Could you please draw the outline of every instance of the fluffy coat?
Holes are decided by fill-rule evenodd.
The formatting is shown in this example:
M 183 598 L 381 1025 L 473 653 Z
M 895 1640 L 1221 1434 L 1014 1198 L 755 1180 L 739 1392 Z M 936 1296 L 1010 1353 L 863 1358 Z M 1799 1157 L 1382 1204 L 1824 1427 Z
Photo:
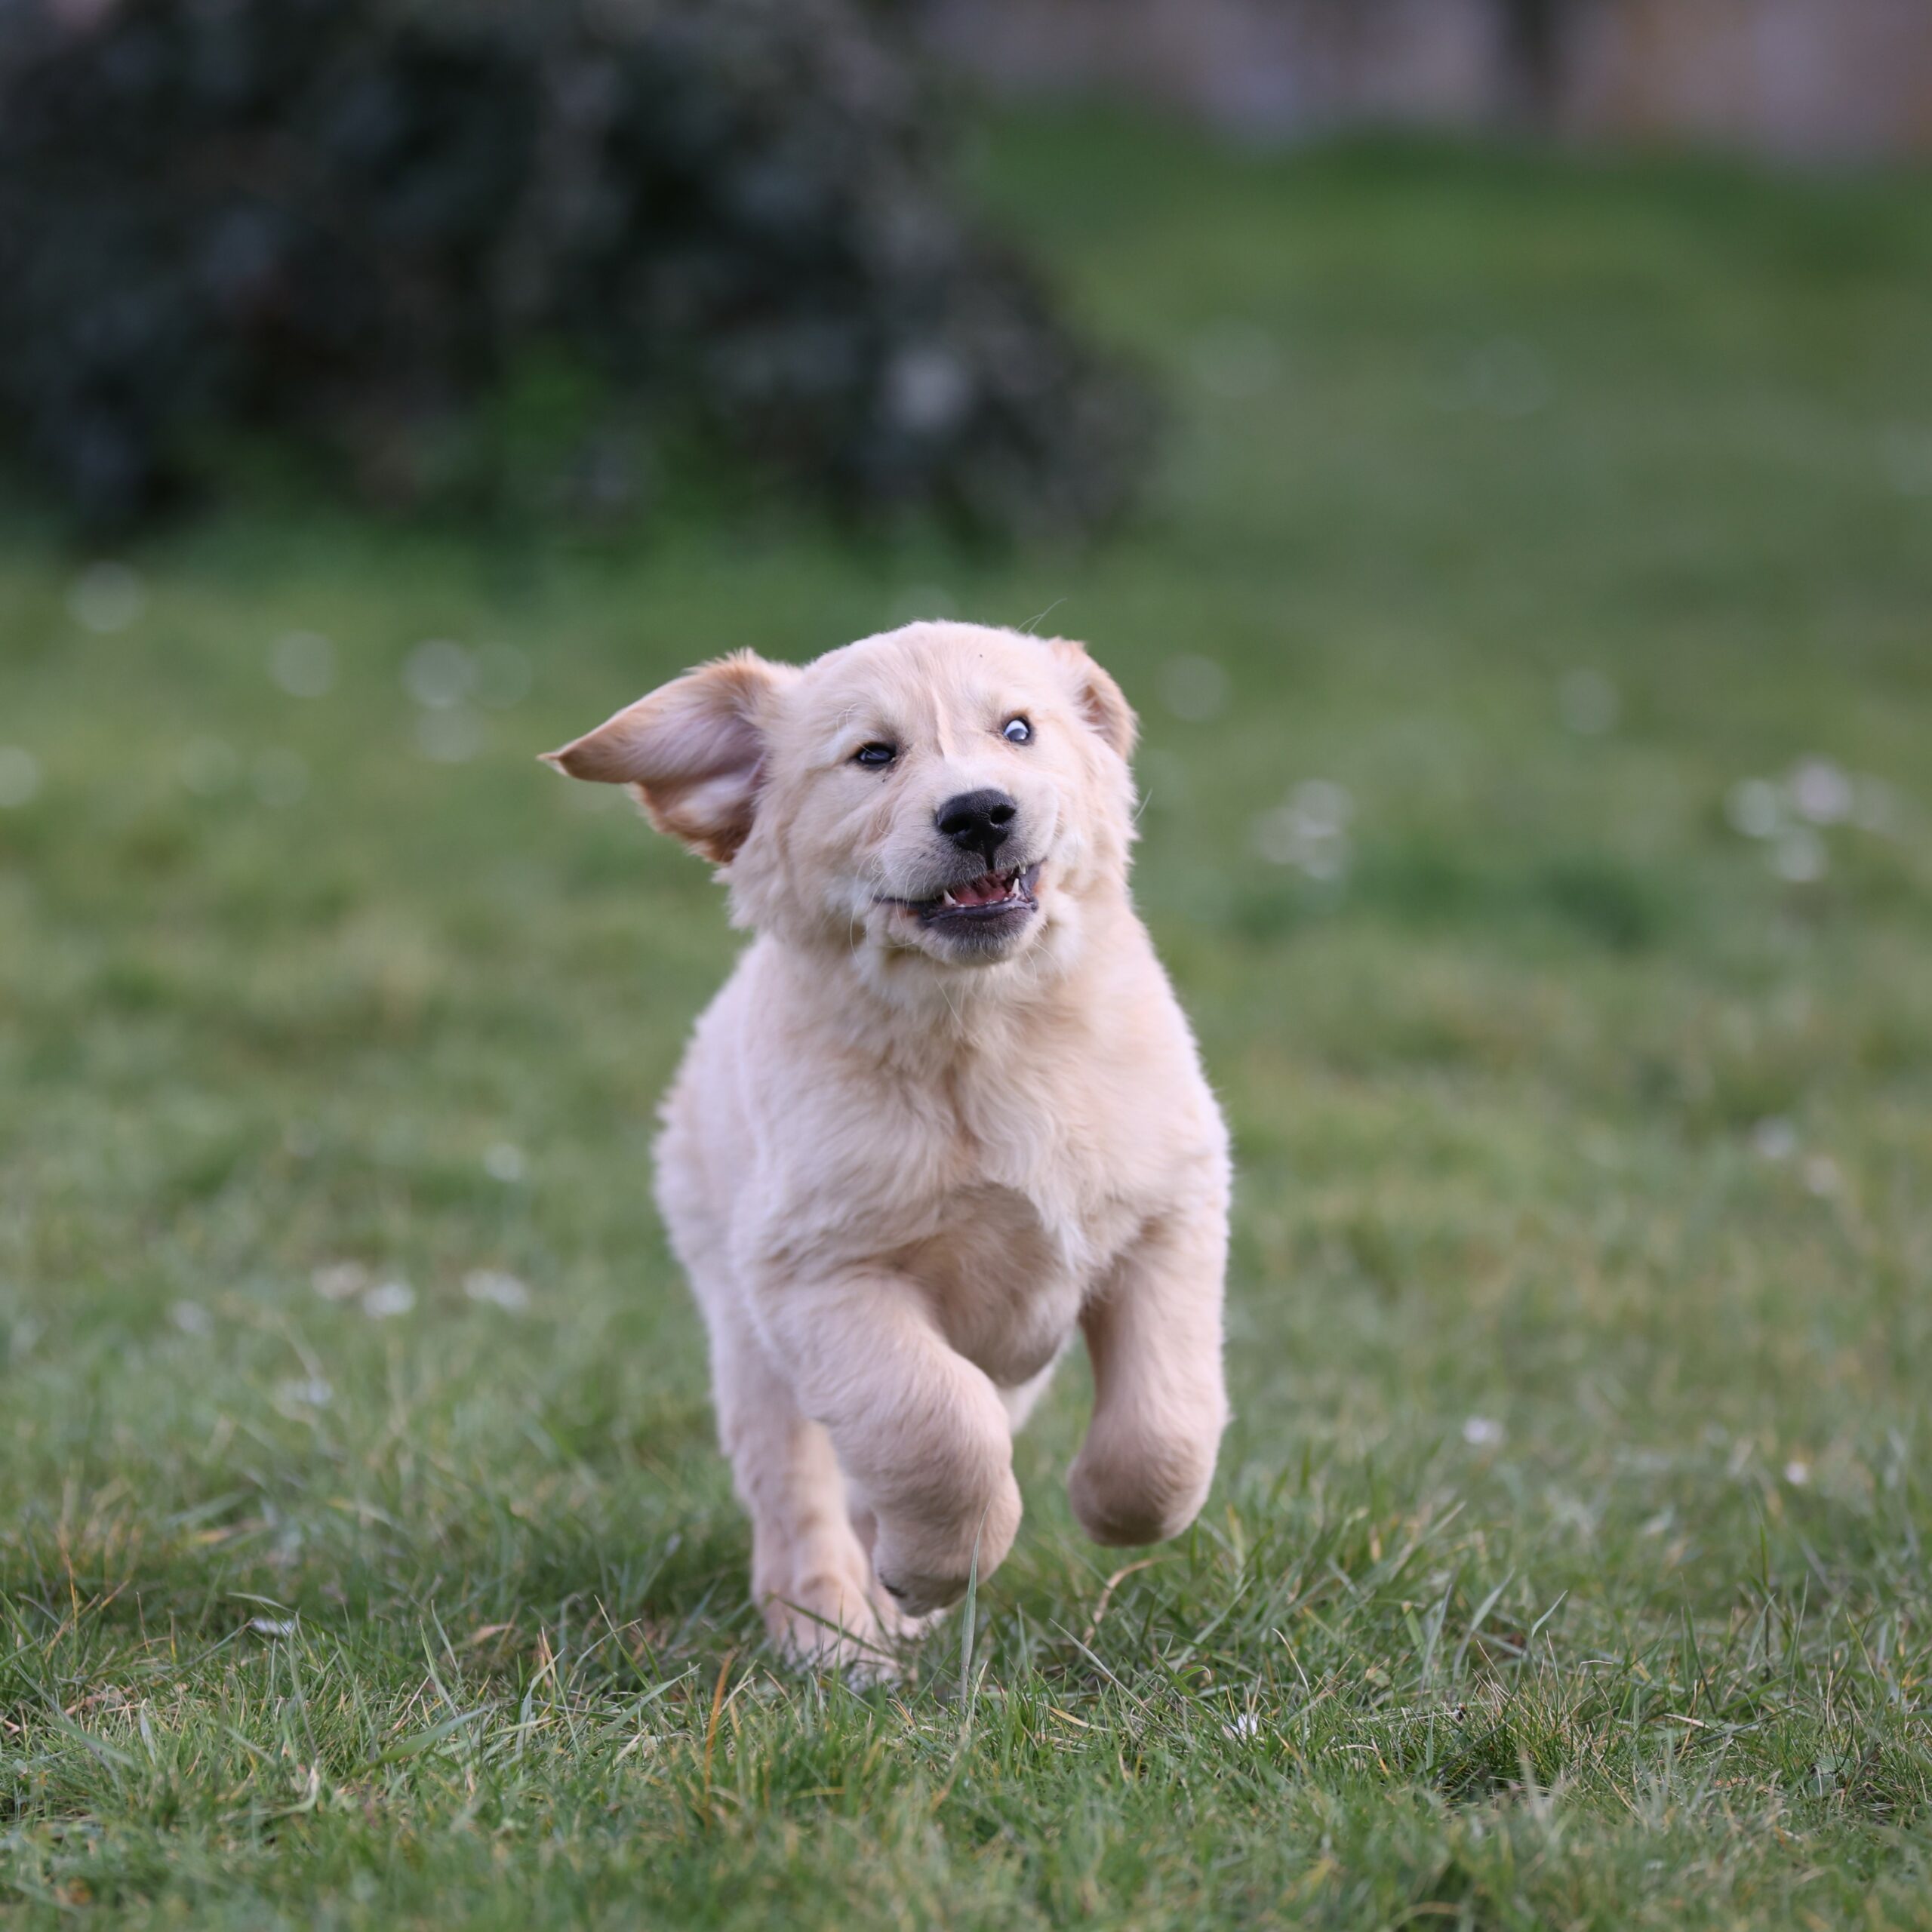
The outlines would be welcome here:
M 1077 1328 L 1092 1359 L 1095 1408 L 1069 1484 L 1078 1521 L 1101 1543 L 1142 1545 L 1175 1536 L 1201 1506 L 1226 1422 L 1221 1315 L 1230 1171 L 1226 1135 L 1186 1021 L 1128 894 L 1134 718 L 1115 682 L 1078 644 L 958 623 L 918 623 L 843 648 L 799 669 L 739 654 L 676 679 L 549 758 L 572 776 L 632 785 L 653 823 L 717 863 L 753 942 L 703 1018 L 666 1103 L 657 1169 L 663 1216 L 708 1325 L 720 1435 L 752 1526 L 752 1588 L 776 1647 L 795 1662 L 888 1669 L 894 1645 L 1005 1556 L 1021 1519 L 1011 1440 Z

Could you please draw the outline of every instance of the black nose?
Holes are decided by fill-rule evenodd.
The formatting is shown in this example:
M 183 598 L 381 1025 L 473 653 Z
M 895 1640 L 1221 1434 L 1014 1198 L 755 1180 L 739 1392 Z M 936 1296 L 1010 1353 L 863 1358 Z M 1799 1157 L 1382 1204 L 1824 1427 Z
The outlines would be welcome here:
M 935 817 L 938 832 L 964 850 L 980 854 L 991 871 L 996 852 L 1006 839 L 1008 828 L 1017 814 L 1017 803 L 1008 795 L 998 789 L 986 789 L 955 795 L 940 807 Z

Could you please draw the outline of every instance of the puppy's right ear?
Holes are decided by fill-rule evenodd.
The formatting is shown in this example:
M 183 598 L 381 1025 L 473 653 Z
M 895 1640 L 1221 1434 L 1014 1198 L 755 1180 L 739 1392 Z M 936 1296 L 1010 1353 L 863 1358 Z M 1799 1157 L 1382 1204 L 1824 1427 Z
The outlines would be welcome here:
M 632 786 L 654 825 L 719 864 L 729 863 L 751 830 L 763 770 L 767 740 L 777 694 L 796 671 L 743 651 L 702 666 L 620 711 L 595 730 L 543 759 L 574 778 Z

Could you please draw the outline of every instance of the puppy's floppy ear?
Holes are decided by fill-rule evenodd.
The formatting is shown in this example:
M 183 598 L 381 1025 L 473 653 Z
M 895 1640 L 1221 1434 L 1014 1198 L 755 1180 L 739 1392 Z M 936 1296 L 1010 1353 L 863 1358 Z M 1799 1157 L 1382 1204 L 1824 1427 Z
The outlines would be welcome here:
M 1082 715 L 1097 734 L 1124 761 L 1130 758 L 1137 737 L 1137 718 L 1116 681 L 1090 654 L 1084 645 L 1074 640 L 1056 638 L 1044 641 L 1060 660 L 1073 682 Z
M 555 769 L 579 779 L 632 786 L 654 825 L 719 864 L 729 863 L 751 830 L 774 701 L 781 685 L 797 674 L 792 666 L 771 664 L 749 651 L 740 651 L 699 667 L 621 710 L 596 729 L 543 758 Z

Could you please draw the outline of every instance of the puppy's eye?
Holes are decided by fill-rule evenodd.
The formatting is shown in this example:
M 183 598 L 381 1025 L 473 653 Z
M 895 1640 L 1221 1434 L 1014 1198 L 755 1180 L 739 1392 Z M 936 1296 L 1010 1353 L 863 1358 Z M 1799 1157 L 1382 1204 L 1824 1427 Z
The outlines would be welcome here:
M 896 747 L 881 742 L 872 742 L 863 746 L 854 755 L 853 762 L 867 770 L 883 770 L 892 764 L 897 755 Z
M 1030 722 L 1023 716 L 1016 716 L 1009 719 L 1002 728 L 1001 735 L 1008 743 L 1022 746 L 1031 741 L 1033 734 Z

